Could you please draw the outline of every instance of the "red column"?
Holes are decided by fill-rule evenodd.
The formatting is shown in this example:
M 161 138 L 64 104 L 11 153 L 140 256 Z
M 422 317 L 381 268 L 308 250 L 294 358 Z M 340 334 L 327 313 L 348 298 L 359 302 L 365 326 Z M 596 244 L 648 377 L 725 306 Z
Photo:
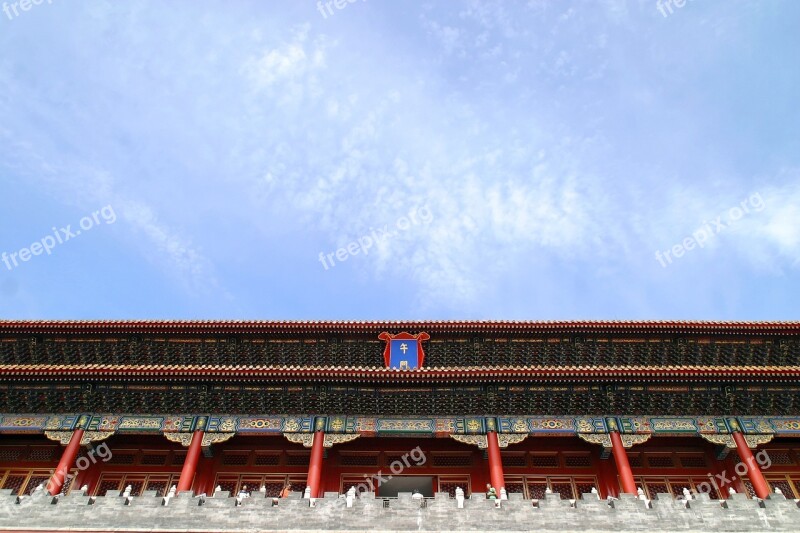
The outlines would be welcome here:
M 309 468 L 307 479 L 307 485 L 310 489 L 310 497 L 315 498 L 319 497 L 320 482 L 322 470 L 323 453 L 324 449 L 323 445 L 325 435 L 324 431 L 317 430 L 314 434 L 311 453 Z
M 193 435 L 182 469 L 178 484 L 176 490 L 178 492 L 191 490 L 194 477 L 201 452 L 202 441 L 205 432 L 201 430 L 196 430 Z
M 54 496 L 60 493 L 69 472 L 75 463 L 76 458 L 78 454 L 81 440 L 84 434 L 84 429 L 76 429 L 73 433 L 68 445 L 64 451 L 56 469 L 53 475 L 49 481 L 47 487 L 49 493 Z
M 750 449 L 742 433 L 738 431 L 734 431 L 732 435 L 736 443 L 738 453 L 742 461 L 747 467 L 747 474 L 749 479 L 752 484 L 756 494 L 759 498 L 763 499 L 767 498 L 771 491 L 769 486 L 762 473 L 757 462 Z
M 487 431 L 487 438 L 489 466 L 491 484 L 497 492 L 497 497 L 500 498 L 500 489 L 505 486 L 502 462 L 497 434 L 495 431 Z
M 622 487 L 622 492 L 635 495 L 637 494 L 637 490 L 630 465 L 619 432 L 611 430 L 610 435 L 612 443 L 612 450 L 615 460 Z

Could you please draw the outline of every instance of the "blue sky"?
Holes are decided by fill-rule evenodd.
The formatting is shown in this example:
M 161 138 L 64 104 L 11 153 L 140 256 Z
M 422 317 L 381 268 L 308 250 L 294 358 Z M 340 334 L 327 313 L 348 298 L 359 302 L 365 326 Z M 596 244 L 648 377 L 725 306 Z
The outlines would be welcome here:
M 400 2 L 363 0 L 326 7 L 314 1 L 132 2 L 46 0 L 25 10 L 12 1 L 0 16 L 0 233 L 0 315 L 7 318 L 451 319 L 660 319 L 797 320 L 800 289 L 800 1 L 691 0 L 659 10 L 656 0 Z

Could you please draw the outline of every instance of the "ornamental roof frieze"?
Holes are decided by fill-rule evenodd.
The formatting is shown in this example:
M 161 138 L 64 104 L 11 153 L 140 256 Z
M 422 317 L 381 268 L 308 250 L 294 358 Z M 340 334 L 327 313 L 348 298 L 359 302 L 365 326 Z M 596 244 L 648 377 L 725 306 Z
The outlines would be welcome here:
M 319 430 L 335 434 L 358 434 L 366 436 L 415 436 L 480 435 L 492 431 L 508 435 L 559 436 L 570 435 L 602 435 L 615 430 L 624 435 L 689 436 L 729 435 L 732 431 L 741 431 L 745 434 L 784 437 L 800 437 L 800 417 L 640 416 L 446 416 L 380 417 L 353 415 L 299 415 L 159 414 L 81 413 L 77 414 L 0 414 L 0 433 L 27 433 L 70 432 L 78 428 L 97 433 L 99 438 L 106 438 L 114 433 L 161 433 L 165 434 L 186 433 L 201 430 L 211 434 L 275 435 L 309 433 Z

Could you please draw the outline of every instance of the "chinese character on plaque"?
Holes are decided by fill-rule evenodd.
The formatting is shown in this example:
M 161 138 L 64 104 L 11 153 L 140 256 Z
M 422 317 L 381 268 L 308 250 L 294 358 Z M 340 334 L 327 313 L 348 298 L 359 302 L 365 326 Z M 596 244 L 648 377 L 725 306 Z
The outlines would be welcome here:
M 379 339 L 386 341 L 386 347 L 384 351 L 384 360 L 387 368 L 391 368 L 405 370 L 414 370 L 422 367 L 424 360 L 424 354 L 422 342 L 431 339 L 427 333 L 420 333 L 415 335 L 405 332 L 393 335 L 387 332 L 384 332 L 379 335 Z

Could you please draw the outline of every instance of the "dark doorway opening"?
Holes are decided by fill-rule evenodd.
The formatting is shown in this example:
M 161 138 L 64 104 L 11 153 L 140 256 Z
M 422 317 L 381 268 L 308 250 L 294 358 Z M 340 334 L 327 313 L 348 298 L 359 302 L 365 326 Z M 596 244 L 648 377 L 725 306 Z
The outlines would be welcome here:
M 434 495 L 434 476 L 393 476 L 392 479 L 382 482 L 377 490 L 380 497 L 397 497 L 399 493 L 411 493 L 415 491 L 420 492 L 423 496 L 432 498 Z

